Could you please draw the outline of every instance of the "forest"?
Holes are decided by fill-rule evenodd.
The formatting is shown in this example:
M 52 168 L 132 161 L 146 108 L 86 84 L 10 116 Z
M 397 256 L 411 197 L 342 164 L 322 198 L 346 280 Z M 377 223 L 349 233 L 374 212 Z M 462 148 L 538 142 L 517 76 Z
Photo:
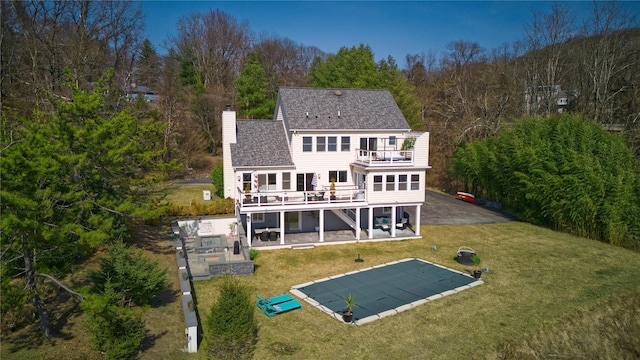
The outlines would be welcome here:
M 145 18 L 138 3 L 129 1 L 31 1 L 1 1 L 0 67 L 1 113 L 0 136 L 3 309 L 30 301 L 38 311 L 44 335 L 50 334 L 46 308 L 38 296 L 36 277 L 42 273 L 53 278 L 72 271 L 72 264 L 106 244 L 126 239 L 134 219 L 158 219 L 164 210 L 153 203 L 153 185 L 205 166 L 203 156 L 219 156 L 221 141 L 221 113 L 230 103 L 242 118 L 272 119 L 278 90 L 282 86 L 354 88 L 386 88 L 391 92 L 413 130 L 431 132 L 429 186 L 447 192 L 469 190 L 499 202 L 529 222 L 635 249 L 640 248 L 639 208 L 640 188 L 640 29 L 636 18 L 619 2 L 594 2 L 592 17 L 578 25 L 565 4 L 551 4 L 548 12 L 533 13 L 522 40 L 492 50 L 464 40 L 451 41 L 445 53 L 406 54 L 405 59 L 374 60 L 374 50 L 366 44 L 354 44 L 331 55 L 284 37 L 251 33 L 249 25 L 220 10 L 192 14 L 177 21 L 167 55 L 161 56 L 149 40 L 142 37 Z M 97 317 L 113 311 L 136 332 L 139 324 L 114 307 L 113 284 L 107 284 L 92 304 Z M 151 102 L 135 93 L 141 86 L 155 94 Z M 24 278 L 24 291 L 15 285 L 14 278 Z M 579 203 L 579 210 L 567 205 Z

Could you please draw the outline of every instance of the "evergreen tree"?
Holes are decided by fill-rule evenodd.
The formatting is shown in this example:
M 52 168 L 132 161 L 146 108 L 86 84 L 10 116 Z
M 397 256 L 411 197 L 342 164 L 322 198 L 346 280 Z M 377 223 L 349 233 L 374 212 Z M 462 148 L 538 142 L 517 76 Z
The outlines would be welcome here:
M 158 265 L 158 263 L 147 258 L 139 251 L 120 243 L 121 244 L 114 244 L 110 249 L 108 257 L 100 259 L 100 270 L 92 275 L 92 279 L 96 287 L 99 292 L 107 292 L 107 288 L 120 296 L 121 306 L 132 302 L 139 305 L 147 305 L 157 294 L 168 286 L 166 278 L 166 270 L 161 269 Z
M 263 68 L 257 60 L 250 60 L 244 67 L 240 75 L 236 80 L 236 86 L 238 93 L 238 102 L 241 110 L 240 112 L 241 116 L 252 119 L 268 119 L 272 117 L 275 107 L 275 101 L 267 97 L 266 90 L 268 83 Z
M 210 315 L 207 319 L 207 341 L 209 345 L 208 351 L 217 359 L 252 359 L 257 337 L 257 324 L 254 316 L 255 310 L 247 287 L 242 285 L 236 277 L 227 276 L 222 279 L 219 298 L 212 306 Z
M 163 127 L 152 120 L 138 119 L 126 111 L 111 113 L 111 108 L 103 105 L 106 93 L 103 80 L 90 92 L 82 91 L 69 80 L 73 101 L 52 101 L 55 105 L 55 113 L 51 116 L 44 116 L 37 112 L 34 121 L 25 120 L 21 137 L 3 149 L 0 158 L 0 171 L 3 177 L 0 192 L 0 203 L 2 214 L 2 246 L 6 251 L 3 257 L 3 277 L 17 276 L 23 278 L 30 300 L 38 312 L 43 334 L 49 337 L 51 329 L 48 312 L 36 285 L 36 276 L 44 276 L 56 281 L 54 277 L 69 272 L 71 265 L 111 239 L 125 239 L 128 235 L 128 225 L 132 217 L 157 218 L 163 209 L 153 207 L 146 201 L 148 185 L 154 184 L 159 169 L 166 169 L 157 150 Z
M 383 60 L 376 64 L 372 50 L 368 45 L 361 44 L 357 47 L 348 48 L 344 47 L 339 50 L 337 54 L 328 56 L 324 61 L 318 57 L 314 59 L 309 72 L 309 82 L 313 87 L 328 88 L 386 89 L 390 91 L 406 119 L 412 127 L 419 127 L 420 106 L 413 89 L 404 76 L 399 70 L 393 58 L 389 56 L 387 60 Z
M 89 294 L 82 303 L 82 308 L 86 316 L 87 329 L 92 338 L 93 345 L 99 350 L 105 353 L 107 359 L 127 359 L 132 357 L 140 346 L 146 334 L 145 324 L 140 315 L 128 308 L 119 305 L 120 295 L 113 287 L 110 281 L 106 282 L 103 294 Z

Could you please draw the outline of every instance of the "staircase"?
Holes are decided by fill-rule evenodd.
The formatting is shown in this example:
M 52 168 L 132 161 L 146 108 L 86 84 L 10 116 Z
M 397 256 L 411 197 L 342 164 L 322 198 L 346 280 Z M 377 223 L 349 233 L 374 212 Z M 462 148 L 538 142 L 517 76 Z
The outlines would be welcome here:
M 347 214 L 351 212 L 355 218 L 355 215 L 352 210 L 346 209 L 332 209 L 331 211 L 338 217 L 341 219 L 353 229 L 356 230 L 358 229 L 357 225 L 354 219 L 353 219 Z

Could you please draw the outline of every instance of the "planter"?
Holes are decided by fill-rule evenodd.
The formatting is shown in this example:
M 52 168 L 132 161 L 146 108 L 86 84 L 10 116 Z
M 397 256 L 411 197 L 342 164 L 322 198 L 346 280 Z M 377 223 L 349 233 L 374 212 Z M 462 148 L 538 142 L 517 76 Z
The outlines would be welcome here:
M 482 272 L 481 270 L 474 270 L 473 273 L 473 277 L 476 279 L 480 279 Z
M 343 321 L 347 323 L 351 323 L 353 318 L 353 313 L 351 312 L 343 312 Z

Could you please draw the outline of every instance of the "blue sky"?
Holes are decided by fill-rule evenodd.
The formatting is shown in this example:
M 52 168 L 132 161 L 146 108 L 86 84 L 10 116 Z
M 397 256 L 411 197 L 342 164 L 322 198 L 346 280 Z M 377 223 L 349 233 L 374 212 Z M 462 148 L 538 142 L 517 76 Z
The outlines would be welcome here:
M 147 17 L 145 34 L 154 44 L 161 55 L 166 52 L 163 42 L 173 34 L 178 18 L 194 13 L 204 13 L 211 9 L 220 9 L 241 21 L 246 20 L 251 30 L 257 34 L 266 32 L 288 38 L 299 44 L 316 46 L 327 53 L 335 53 L 342 47 L 356 46 L 361 43 L 370 45 L 377 61 L 392 55 L 400 67 L 404 66 L 406 55 L 434 51 L 439 55 L 445 51 L 448 43 L 458 40 L 476 42 L 487 51 L 523 38 L 524 25 L 531 22 L 533 10 L 549 12 L 553 2 L 541 1 L 275 1 L 159 1 L 143 0 L 142 5 Z M 591 5 L 590 1 L 569 1 L 568 5 L 579 19 L 589 13 Z M 626 3 L 636 14 L 640 13 L 640 1 Z

